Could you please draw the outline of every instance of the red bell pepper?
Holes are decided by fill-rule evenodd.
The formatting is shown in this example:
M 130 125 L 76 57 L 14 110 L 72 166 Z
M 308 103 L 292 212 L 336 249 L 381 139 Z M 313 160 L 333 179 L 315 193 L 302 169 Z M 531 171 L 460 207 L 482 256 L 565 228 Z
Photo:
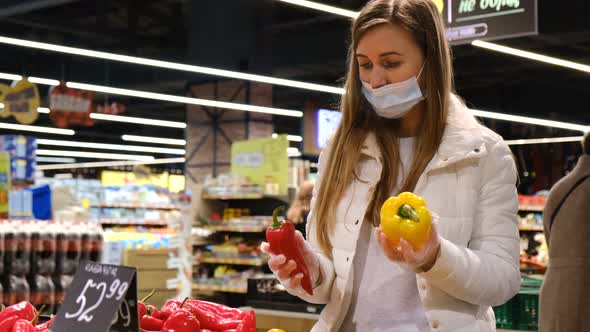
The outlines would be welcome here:
M 146 314 L 141 319 L 140 324 L 141 328 L 143 328 L 149 330 L 159 331 L 162 327 L 163 325 L 163 321 L 159 319 Z
M 26 301 L 22 301 L 22 302 L 12 305 L 6 308 L 0 312 L 0 322 L 7 318 L 12 316 L 16 316 L 22 319 L 30 321 L 36 316 L 37 312 L 34 306 L 30 303 Z
M 256 319 L 255 314 L 253 310 L 251 310 L 242 321 L 238 327 L 236 328 L 236 332 L 256 332 Z
M 12 316 L 10 317 L 9 317 L 0 322 L 0 332 L 11 332 L 12 330 L 12 328 L 16 322 L 17 321 L 21 319 L 17 316 Z
M 56 316 L 52 316 L 47 322 L 35 326 L 35 331 L 38 332 L 47 332 L 52 326 L 55 320 Z
M 179 309 L 171 314 L 167 320 L 164 323 L 161 329 L 162 332 L 191 332 L 200 331 L 200 323 L 188 310 L 184 309 Z
M 293 273 L 296 274 L 302 273 L 303 277 L 301 281 L 301 286 L 308 294 L 313 295 L 313 291 L 308 268 L 304 260 L 304 255 L 303 250 L 297 242 L 294 225 L 287 220 L 281 221 L 278 220 L 278 214 L 282 211 L 284 211 L 284 206 L 280 206 L 273 211 L 273 224 L 266 230 L 266 238 L 269 244 L 271 252 L 276 255 L 283 254 L 286 258 L 287 263 L 292 259 L 297 265 Z
M 225 305 L 206 301 L 200 300 L 189 300 L 186 302 L 193 305 L 197 305 L 206 310 L 214 313 L 225 318 L 237 319 L 241 320 L 247 313 L 239 309 L 230 307 Z
M 226 318 L 208 310 L 205 307 L 201 306 L 193 301 L 189 302 L 187 300 L 186 307 L 199 321 L 204 329 L 209 329 L 215 331 L 224 331 L 230 329 L 236 328 L 240 324 L 241 320 L 239 319 Z
M 160 316 L 162 320 L 166 320 L 176 311 L 182 308 L 183 304 L 183 302 L 176 300 L 168 300 L 160 310 Z
M 161 314 L 159 310 L 156 307 L 152 305 L 146 305 L 147 313 L 148 315 L 158 319 L 161 319 Z
M 45 305 L 43 305 L 39 311 L 33 318 L 32 320 L 20 319 L 17 320 L 12 327 L 12 328 L 11 332 L 35 332 L 35 325 L 34 325 L 37 321 L 41 313 L 45 307 Z
M 138 319 L 141 320 L 141 318 L 145 315 L 147 311 L 145 302 L 146 302 L 154 295 L 155 291 L 155 289 L 152 289 L 150 293 L 140 300 L 138 302 Z

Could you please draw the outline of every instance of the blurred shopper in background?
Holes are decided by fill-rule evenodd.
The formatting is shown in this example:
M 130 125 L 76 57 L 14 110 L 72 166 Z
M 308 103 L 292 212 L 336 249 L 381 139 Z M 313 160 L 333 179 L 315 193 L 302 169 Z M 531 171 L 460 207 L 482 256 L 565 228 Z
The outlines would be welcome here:
M 540 296 L 540 332 L 559 332 L 590 331 L 590 326 L 587 321 L 590 316 L 590 132 L 585 135 L 582 143 L 583 153 L 573 171 L 555 184 L 550 193 L 546 205 L 543 216 L 545 235 L 549 250 L 549 265 Z
M 306 234 L 305 230 L 306 226 L 307 216 L 310 210 L 312 195 L 314 186 L 314 182 L 310 180 L 306 180 L 300 187 L 297 193 L 294 201 L 287 212 L 286 216 L 288 220 L 294 224 L 296 229 L 302 233 L 305 238 Z

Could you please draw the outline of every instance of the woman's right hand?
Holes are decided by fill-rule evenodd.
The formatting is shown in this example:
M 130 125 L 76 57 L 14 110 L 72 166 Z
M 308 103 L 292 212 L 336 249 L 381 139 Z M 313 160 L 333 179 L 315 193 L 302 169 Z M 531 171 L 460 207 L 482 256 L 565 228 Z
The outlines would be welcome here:
M 270 269 L 281 283 L 287 290 L 290 293 L 297 296 L 300 294 L 306 294 L 305 290 L 301 287 L 301 281 L 303 277 L 302 273 L 295 274 L 294 272 L 298 265 L 292 260 L 286 261 L 286 257 L 282 254 L 276 255 L 270 252 L 269 244 L 264 241 L 261 245 L 261 250 L 270 256 L 268 263 Z M 305 240 L 300 232 L 296 230 L 296 237 L 297 245 L 303 248 L 303 257 L 308 268 L 312 285 L 315 288 L 320 282 L 320 278 L 319 259 L 310 244 Z

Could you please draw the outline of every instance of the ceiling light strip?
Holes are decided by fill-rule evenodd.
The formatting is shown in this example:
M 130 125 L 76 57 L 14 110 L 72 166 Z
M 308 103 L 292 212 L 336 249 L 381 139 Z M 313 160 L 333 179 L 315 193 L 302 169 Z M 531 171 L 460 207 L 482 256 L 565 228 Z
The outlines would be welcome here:
M 576 142 L 580 143 L 584 138 L 584 136 L 574 136 L 572 137 L 562 137 L 550 138 L 530 139 L 526 139 L 508 140 L 504 141 L 509 145 L 521 145 L 538 144 L 559 143 Z
M 71 158 L 49 157 L 41 157 L 37 156 L 36 158 L 36 162 L 40 162 L 59 163 L 75 163 L 77 159 Z
M 132 123 L 148 125 L 157 126 L 176 128 L 180 128 L 183 129 L 187 127 L 187 124 L 183 122 L 179 122 L 162 120 L 134 117 L 116 115 L 100 113 L 90 113 L 90 118 L 95 120 L 99 120 L 119 122 Z
M 0 122 L 0 129 L 12 130 L 19 131 L 36 132 L 52 134 L 67 135 L 74 135 L 76 131 L 69 129 L 64 129 L 47 127 L 37 126 L 26 125 L 14 124 Z
M 588 126 L 581 125 L 557 121 L 540 119 L 528 117 L 499 113 L 477 110 L 471 110 L 475 116 L 494 119 L 515 122 L 537 125 L 570 130 L 585 132 L 589 131 L 590 127 Z
M 125 89 L 74 82 L 67 82 L 66 85 L 71 88 L 110 94 L 141 98 L 174 102 L 188 104 L 211 107 L 261 113 L 278 115 L 296 117 L 303 117 L 303 112 L 299 111 L 260 106 L 219 101 L 163 94 L 136 90 Z M 41 79 L 39 84 L 50 85 L 51 79 Z M 0 78 L 6 78 L 10 76 L 0 76 Z
M 87 142 L 71 141 L 47 139 L 37 139 L 37 144 L 42 145 L 58 146 L 77 147 L 95 149 L 112 150 L 138 152 L 159 153 L 181 155 L 185 154 L 185 149 L 178 149 L 154 147 L 131 145 L 115 144 L 111 144 Z
M 337 94 L 344 94 L 344 89 L 342 88 L 291 80 L 252 74 L 199 66 L 171 62 L 124 55 L 83 49 L 33 41 L 0 36 L 0 43 L 31 48 L 62 53 L 89 57 L 114 61 L 169 69 L 202 74 L 232 78 L 241 80 L 245 80 L 304 89 L 315 91 Z
M 474 40 L 471 45 L 478 47 L 498 52 L 516 56 L 550 64 L 568 68 L 586 72 L 590 74 L 590 65 L 587 65 L 553 57 L 531 52 L 509 47 L 500 45 L 493 43 L 480 40 Z
M 131 135 L 122 135 L 122 140 L 127 141 L 141 142 L 148 143 L 160 144 L 179 145 L 183 146 L 186 145 L 186 140 L 182 139 L 174 139 L 154 137 L 145 136 Z
M 210 100 L 171 95 L 134 90 L 109 87 L 96 85 L 72 82 L 68 82 L 67 86 L 71 88 L 111 94 L 128 96 L 148 99 L 174 102 L 188 104 L 203 106 L 237 110 L 270 114 L 297 117 L 302 117 L 303 113 L 298 111 L 274 108 L 251 105 Z
M 42 171 L 47 170 L 71 169 L 82 168 L 112 167 L 143 165 L 163 164 L 184 163 L 186 158 L 165 158 L 163 159 L 157 159 L 150 161 L 120 161 L 98 162 L 94 162 L 71 164 L 61 164 L 45 165 L 37 166 L 37 169 Z
M 278 0 L 283 2 L 292 4 L 317 10 L 334 14 L 347 17 L 354 18 L 358 17 L 359 12 L 352 11 L 337 7 L 304 0 Z
M 36 154 L 42 156 L 50 156 L 69 157 L 92 158 L 103 159 L 126 160 L 146 161 L 150 161 L 156 159 L 152 156 L 139 155 L 121 154 L 101 153 L 91 152 L 75 151 L 55 150 L 51 150 L 37 149 Z

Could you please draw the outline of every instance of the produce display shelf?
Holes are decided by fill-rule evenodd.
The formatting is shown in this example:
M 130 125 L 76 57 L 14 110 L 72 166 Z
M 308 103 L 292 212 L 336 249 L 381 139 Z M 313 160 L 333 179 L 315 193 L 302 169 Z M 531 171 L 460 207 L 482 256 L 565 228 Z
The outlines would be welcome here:
M 230 258 L 208 257 L 201 257 L 197 260 L 201 263 L 221 264 L 236 265 L 262 266 L 267 262 L 262 259 L 255 259 L 257 258 L 250 259 Z
M 519 205 L 519 211 L 526 212 L 543 212 L 544 210 L 544 206 L 534 205 Z
M 228 232 L 249 233 L 253 233 L 264 232 L 267 228 L 267 226 L 262 226 L 230 225 L 209 225 L 205 226 L 202 226 L 202 228 L 216 232 Z
M 251 200 L 270 199 L 274 199 L 279 200 L 285 202 L 289 202 L 288 196 L 271 195 L 257 194 L 219 194 L 221 195 L 213 194 L 204 194 L 200 196 L 204 200 Z
M 544 230 L 545 229 L 541 226 L 519 226 L 519 230 L 521 231 L 530 232 L 543 232 Z
M 112 219 L 102 218 L 98 220 L 99 223 L 105 225 L 138 225 L 161 226 L 165 226 L 169 225 L 169 221 L 156 221 L 137 220 L 131 219 Z
M 219 285 L 214 285 L 204 284 L 194 283 L 192 289 L 198 291 L 215 291 L 220 292 L 231 293 L 246 294 L 247 292 L 247 288 L 242 288 L 229 286 Z
M 95 204 L 91 205 L 92 207 L 107 208 L 119 208 L 140 209 L 151 209 L 174 210 L 178 210 L 177 206 L 166 204 L 144 204 L 124 203 L 115 203 L 111 204 Z

